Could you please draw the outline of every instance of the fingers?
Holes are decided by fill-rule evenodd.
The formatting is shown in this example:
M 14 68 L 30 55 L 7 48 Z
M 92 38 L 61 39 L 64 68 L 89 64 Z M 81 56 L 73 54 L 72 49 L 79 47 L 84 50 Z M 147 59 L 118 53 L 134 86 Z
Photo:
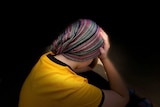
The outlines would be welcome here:
M 100 34 L 104 41 L 104 49 L 106 49 L 110 48 L 110 45 L 108 36 L 104 31 L 103 29 L 100 29 Z
M 106 34 L 102 28 L 100 29 L 100 33 L 103 39 L 106 40 L 108 39 L 108 35 Z
M 100 59 L 102 60 L 106 58 L 108 53 L 109 47 L 110 49 L 110 45 L 109 41 L 108 36 L 103 29 L 100 29 L 100 34 L 104 41 L 104 45 L 100 48 L 100 52 L 101 54 L 99 56 Z

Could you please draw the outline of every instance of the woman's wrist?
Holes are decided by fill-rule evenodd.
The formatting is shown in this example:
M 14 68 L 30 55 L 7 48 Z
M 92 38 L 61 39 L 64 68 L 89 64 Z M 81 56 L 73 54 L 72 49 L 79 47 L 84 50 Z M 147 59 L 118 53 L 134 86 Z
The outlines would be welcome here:
M 101 62 L 105 62 L 104 61 L 109 59 L 108 56 L 104 56 L 106 57 L 100 58 Z

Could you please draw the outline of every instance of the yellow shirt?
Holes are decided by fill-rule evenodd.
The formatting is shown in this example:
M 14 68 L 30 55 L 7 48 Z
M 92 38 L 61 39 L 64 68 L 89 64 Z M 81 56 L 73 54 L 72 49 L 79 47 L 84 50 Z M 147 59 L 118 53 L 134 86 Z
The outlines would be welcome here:
M 103 101 L 102 99 L 103 95 L 102 90 L 88 83 L 87 79 L 78 75 L 68 66 L 62 62 L 61 62 L 53 57 L 51 58 L 46 55 L 52 54 L 51 56 L 54 54 L 52 52 L 48 52 L 44 54 L 43 54 L 35 65 L 26 79 L 21 89 L 20 95 L 19 98 L 19 107 L 98 107 Z

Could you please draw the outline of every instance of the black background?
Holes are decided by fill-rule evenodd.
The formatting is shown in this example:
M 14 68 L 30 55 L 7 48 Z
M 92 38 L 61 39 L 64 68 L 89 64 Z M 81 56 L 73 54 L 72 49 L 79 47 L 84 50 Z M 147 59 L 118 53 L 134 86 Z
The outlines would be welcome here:
M 2 99 L 0 106 L 2 107 L 17 106 L 19 91 L 22 84 L 29 71 L 35 62 L 36 62 L 44 48 L 51 43 L 56 36 L 69 24 L 73 21 L 80 18 L 89 18 L 93 20 L 99 24 L 110 35 L 110 39 L 112 43 L 123 46 L 128 54 L 131 55 L 132 59 L 130 62 L 135 62 L 139 65 L 149 66 L 153 67 L 154 66 L 158 67 L 159 65 L 159 26 L 159 8 L 157 3 L 152 2 L 116 2 L 112 3 L 99 1 L 86 3 L 85 1 L 74 3 L 60 1 L 60 3 L 49 3 L 44 4 L 43 2 L 29 3 L 5 3 L 2 9 L 1 16 L 1 55 L 1 64 L 2 68 L 0 72 L 0 86 L 1 90 L 0 95 Z M 160 75 L 160 73 L 155 70 L 152 74 Z

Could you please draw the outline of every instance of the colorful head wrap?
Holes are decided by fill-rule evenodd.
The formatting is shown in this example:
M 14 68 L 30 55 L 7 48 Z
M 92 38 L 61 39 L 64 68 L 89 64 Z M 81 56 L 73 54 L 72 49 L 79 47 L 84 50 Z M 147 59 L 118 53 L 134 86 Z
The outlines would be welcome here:
M 103 40 L 99 33 L 100 29 L 100 28 L 94 21 L 87 19 L 79 19 L 79 20 L 69 25 L 61 35 L 59 35 L 57 39 L 53 41 L 52 48 L 52 52 L 53 50 L 54 54 L 62 54 L 67 58 L 71 60 L 78 61 L 84 61 L 89 59 L 96 58 L 100 53 L 99 49 L 103 44 Z

